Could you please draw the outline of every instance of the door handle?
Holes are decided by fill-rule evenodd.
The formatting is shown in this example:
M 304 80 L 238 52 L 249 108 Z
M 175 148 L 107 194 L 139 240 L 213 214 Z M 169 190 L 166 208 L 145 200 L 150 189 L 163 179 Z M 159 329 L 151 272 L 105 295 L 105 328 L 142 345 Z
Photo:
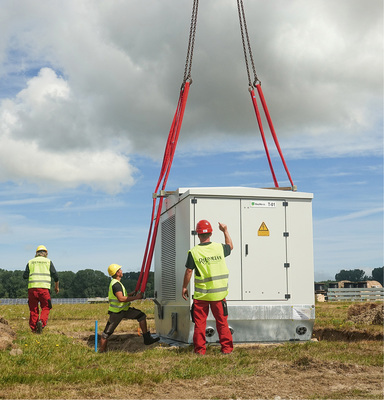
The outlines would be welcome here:
M 245 254 L 247 257 L 248 253 L 248 244 L 246 244 L 245 247 Z

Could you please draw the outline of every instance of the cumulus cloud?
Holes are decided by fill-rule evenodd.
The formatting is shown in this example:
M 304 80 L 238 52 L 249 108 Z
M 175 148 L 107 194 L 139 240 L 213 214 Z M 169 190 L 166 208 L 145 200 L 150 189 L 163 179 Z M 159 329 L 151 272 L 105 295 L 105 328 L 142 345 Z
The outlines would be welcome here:
M 4 87 L 0 107 L 1 179 L 24 179 L 36 183 L 72 187 L 83 184 L 113 192 L 133 184 L 135 169 L 128 156 L 138 154 L 160 158 L 175 108 L 184 68 L 191 8 L 191 3 L 172 0 L 137 2 L 89 0 L 49 0 L 16 2 L 9 0 L 4 2 L 0 31 L 0 78 L 11 83 Z M 382 51 L 383 6 L 381 0 L 329 0 L 295 1 L 276 0 L 245 2 L 248 25 L 256 66 L 278 135 L 290 157 L 297 158 L 315 155 L 346 156 L 357 154 L 376 154 L 381 151 L 377 143 L 382 140 Z M 218 146 L 229 151 L 254 150 L 249 139 L 255 135 L 257 127 L 249 96 L 235 1 L 211 0 L 200 3 L 192 75 L 193 80 L 182 131 L 179 150 L 191 153 L 203 145 L 205 151 L 217 151 Z
M 98 190 L 115 193 L 133 184 L 135 168 L 130 165 L 127 157 L 112 148 L 103 149 L 92 145 L 91 134 L 87 135 L 87 130 L 92 129 L 87 124 L 83 113 L 77 101 L 72 99 L 71 89 L 66 81 L 49 68 L 43 68 L 36 77 L 31 78 L 27 84 L 27 88 L 18 93 L 15 100 L 3 100 L 0 109 L 1 134 L 0 139 L 0 176 L 2 180 L 30 181 L 44 187 L 51 185 L 55 188 L 69 188 L 78 186 L 84 183 Z

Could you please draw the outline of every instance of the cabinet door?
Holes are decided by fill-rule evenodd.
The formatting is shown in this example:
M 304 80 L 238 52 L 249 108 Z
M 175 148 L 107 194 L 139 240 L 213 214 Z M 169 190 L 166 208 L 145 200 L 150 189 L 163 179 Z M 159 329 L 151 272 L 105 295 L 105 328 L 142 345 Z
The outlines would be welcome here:
M 284 234 L 286 230 L 286 208 L 283 204 L 285 200 L 246 200 L 241 200 L 242 242 L 242 276 L 243 300 L 269 301 L 280 300 L 284 300 L 287 293 L 287 268 L 285 267 L 286 259 L 286 238 Z
M 194 228 L 199 220 L 206 219 L 211 223 L 213 230 L 212 241 L 221 243 L 225 243 L 223 234 L 219 229 L 218 222 L 226 224 L 233 243 L 234 248 L 229 256 L 225 258 L 229 271 L 229 293 L 226 300 L 241 300 L 242 289 L 241 286 L 241 256 L 240 233 L 240 199 L 210 198 L 196 198 L 194 201 Z M 200 242 L 196 234 L 195 239 L 195 245 Z

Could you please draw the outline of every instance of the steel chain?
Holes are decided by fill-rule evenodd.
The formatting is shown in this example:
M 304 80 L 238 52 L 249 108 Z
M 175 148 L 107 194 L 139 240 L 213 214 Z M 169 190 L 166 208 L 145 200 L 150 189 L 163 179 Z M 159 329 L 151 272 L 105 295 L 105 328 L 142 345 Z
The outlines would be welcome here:
M 242 41 L 244 54 L 247 73 L 249 86 L 251 87 L 256 86 L 256 84 L 260 82 L 257 76 L 251 46 L 245 17 L 245 13 L 244 9 L 243 0 L 237 0 L 239 18 L 241 34 Z M 252 69 L 254 76 L 254 83 L 252 84 L 248 62 L 247 48 L 245 42 L 245 37 L 247 41 L 249 58 L 251 63 Z M 244 34 L 245 31 L 245 36 Z
M 185 82 L 188 80 L 192 81 L 191 80 L 191 72 L 193 55 L 195 39 L 197 19 L 198 10 L 198 6 L 199 0 L 194 0 L 193 4 L 191 20 L 189 39 L 186 59 L 185 66 L 183 82 L 182 86 L 184 86 Z

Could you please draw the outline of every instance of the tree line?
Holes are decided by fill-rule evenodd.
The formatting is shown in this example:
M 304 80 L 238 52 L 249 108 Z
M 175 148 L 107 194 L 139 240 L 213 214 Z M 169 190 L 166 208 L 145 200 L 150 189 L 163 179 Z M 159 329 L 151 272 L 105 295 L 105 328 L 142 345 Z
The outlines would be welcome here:
M 366 275 L 365 271 L 360 269 L 346 270 L 342 270 L 335 275 L 335 281 L 340 282 L 338 281 L 347 280 L 353 282 L 358 282 L 370 280 L 374 280 L 379 282 L 384 285 L 383 281 L 384 275 L 384 267 L 380 267 L 372 270 L 372 274 L 370 276 Z
M 384 267 L 380 267 L 378 268 L 374 268 L 371 275 L 367 275 L 363 269 L 344 270 L 344 269 L 337 273 L 334 280 L 330 280 L 318 282 L 315 283 L 320 283 L 325 284 L 325 288 L 328 288 L 329 284 L 333 282 L 348 281 L 355 282 L 372 281 L 370 280 L 379 282 L 384 287 Z
M 80 298 L 103 297 L 107 297 L 110 278 L 101 271 L 90 269 L 84 269 L 75 273 L 71 271 L 58 271 L 60 286 L 59 294 L 55 294 L 52 286 L 51 294 L 52 298 Z M 0 298 L 28 298 L 28 281 L 22 278 L 24 271 L 17 270 L 15 271 L 9 271 L 0 269 Z M 125 272 L 121 281 L 125 287 L 128 293 L 134 291 L 140 274 L 140 272 Z M 146 297 L 154 297 L 154 272 L 149 272 L 147 287 L 145 293 Z
M 53 298 L 79 298 L 102 297 L 107 297 L 110 278 L 101 271 L 90 269 L 86 269 L 76 272 L 68 271 L 58 272 L 60 284 L 60 292 L 56 295 L 52 289 L 51 294 Z M 28 298 L 28 287 L 27 280 L 24 280 L 22 276 L 24 271 L 17 270 L 11 271 L 0 269 L 0 298 Z M 372 274 L 368 277 L 362 269 L 342 270 L 335 275 L 335 281 L 339 281 L 346 280 L 356 282 L 370 280 L 374 280 L 380 282 L 384 287 L 384 267 L 380 267 L 372 270 Z M 121 281 L 127 290 L 128 293 L 134 291 L 140 274 L 139 272 L 125 272 Z M 154 273 L 150 271 L 146 291 L 146 297 L 154 297 Z

